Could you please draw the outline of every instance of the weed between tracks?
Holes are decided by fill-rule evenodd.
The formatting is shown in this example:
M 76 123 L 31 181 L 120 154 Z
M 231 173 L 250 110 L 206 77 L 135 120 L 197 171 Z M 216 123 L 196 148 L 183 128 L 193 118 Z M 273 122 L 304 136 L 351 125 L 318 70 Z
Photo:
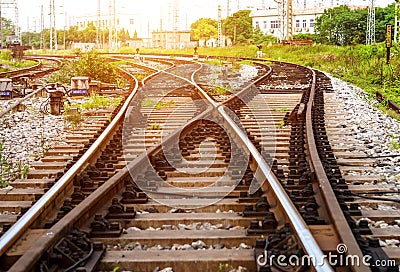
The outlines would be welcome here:
M 400 148 L 399 136 L 389 135 L 392 139 L 391 141 L 391 145 L 390 149 L 395 150 L 399 150 Z
M 0 188 L 4 188 L 10 185 L 10 182 L 20 178 L 25 178 L 27 175 L 29 171 L 29 166 L 27 165 L 23 165 L 21 161 L 19 161 L 16 163 L 12 163 L 9 158 L 9 157 L 4 155 L 3 152 L 5 149 L 4 145 L 5 141 L 4 139 L 0 144 Z
M 156 122 L 154 122 L 150 127 L 149 129 L 152 130 L 161 130 L 161 126 Z
M 171 106 L 175 104 L 175 101 L 171 100 L 169 101 L 157 101 L 151 98 L 145 98 L 144 100 L 143 98 L 142 104 L 141 102 L 142 107 L 154 107 L 158 110 L 159 110 L 163 107 L 167 107 Z
M 274 112 L 285 112 L 289 111 L 289 108 L 285 107 L 283 108 L 277 109 L 273 109 Z
M 115 107 L 119 105 L 123 99 L 122 97 L 107 97 L 101 96 L 96 94 L 88 99 L 82 103 L 73 103 L 64 105 L 64 111 L 63 115 L 65 116 L 65 121 L 69 123 L 74 130 L 82 122 L 83 118 L 82 113 L 90 110 L 109 107 Z

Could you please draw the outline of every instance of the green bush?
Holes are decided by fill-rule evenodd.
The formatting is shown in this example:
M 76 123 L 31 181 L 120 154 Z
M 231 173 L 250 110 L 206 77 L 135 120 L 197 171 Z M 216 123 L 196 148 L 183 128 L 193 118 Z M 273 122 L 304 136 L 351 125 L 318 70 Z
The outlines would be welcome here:
M 95 51 L 93 50 L 85 54 L 79 53 L 80 56 L 79 59 L 70 61 L 65 63 L 61 65 L 60 69 L 49 78 L 48 82 L 57 82 L 65 84 L 69 84 L 71 77 L 76 76 L 88 76 L 92 80 L 97 80 L 108 83 L 119 84 L 119 86 L 125 82 L 118 74 L 116 69 L 116 65 L 109 63 L 107 59 Z

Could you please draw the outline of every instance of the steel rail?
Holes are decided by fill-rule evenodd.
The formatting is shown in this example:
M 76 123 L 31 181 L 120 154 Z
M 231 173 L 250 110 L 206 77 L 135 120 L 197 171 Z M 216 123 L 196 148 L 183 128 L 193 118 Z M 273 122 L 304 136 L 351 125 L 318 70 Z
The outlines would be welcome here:
M 13 244 L 34 222 L 46 208 L 48 208 L 53 202 L 73 180 L 74 177 L 78 174 L 103 146 L 103 142 L 107 139 L 114 133 L 115 129 L 120 122 L 124 120 L 124 116 L 131 102 L 137 94 L 138 90 L 138 81 L 134 78 L 136 85 L 127 99 L 119 112 L 103 132 L 83 155 L 47 192 L 0 238 L 0 256 L 2 256 Z
M 0 256 L 2 256 L 22 235 L 34 222 L 47 207 L 49 207 L 56 197 L 61 194 L 64 189 L 71 183 L 73 179 L 87 164 L 101 148 L 104 140 L 109 138 L 113 133 L 118 123 L 123 120 L 131 102 L 136 96 L 139 89 L 139 85 L 137 79 L 130 73 L 120 69 L 121 72 L 129 76 L 135 80 L 136 85 L 127 99 L 119 112 L 108 126 L 99 137 L 74 165 L 50 188 L 48 192 L 44 195 L 0 238 Z M 161 69 L 154 74 L 157 74 L 163 72 Z M 151 75 L 146 78 L 151 78 Z
M 312 117 L 312 108 L 314 104 L 314 100 L 316 85 L 316 74 L 314 70 L 310 69 L 312 71 L 313 79 L 309 100 L 307 104 L 306 119 L 306 137 L 313 174 L 318 182 L 321 189 L 321 193 L 325 201 L 327 210 L 331 218 L 334 218 L 333 222 L 336 232 L 341 239 L 341 242 L 346 243 L 347 249 L 346 255 L 351 256 L 364 256 L 354 236 L 350 227 L 347 222 L 336 198 L 319 156 L 314 136 Z M 352 266 L 352 271 L 363 272 L 372 271 L 361 261 L 357 267 Z
M 238 127 L 225 111 L 224 105 L 213 101 L 212 105 L 221 115 L 239 138 L 243 146 L 245 146 L 248 151 L 257 164 L 259 169 L 264 176 L 276 196 L 283 207 L 285 212 L 298 236 L 305 251 L 309 256 L 313 256 L 317 260 L 325 260 L 325 256 L 323 255 L 322 251 L 312 235 L 312 234 L 290 199 L 273 173 L 268 165 L 244 132 Z M 78 220 L 77 218 L 73 219 L 71 214 L 67 214 L 62 220 L 49 230 L 48 235 L 44 235 L 43 238 L 49 240 L 50 236 L 54 236 L 55 234 L 53 230 L 57 230 L 57 235 L 63 231 L 63 229 L 57 229 L 62 222 L 69 220 Z M 137 161 L 147 160 L 147 154 L 143 153 L 115 176 L 111 179 L 117 180 L 117 175 L 119 179 L 122 175 L 126 175 L 127 169 L 133 170 L 132 168 Z M 39 253 L 28 250 L 27 254 L 25 254 L 19 259 L 15 265 L 16 271 L 25 271 L 23 270 L 18 270 L 18 264 L 23 262 L 24 258 L 37 259 Z M 333 271 L 332 267 L 327 262 L 317 263 L 315 267 L 316 271 Z M 95 199 L 96 195 L 99 191 L 96 192 L 83 201 L 77 208 L 85 209 L 89 209 L 84 203 L 89 202 L 89 199 Z M 212 99 L 196 84 L 196 86 L 208 101 L 212 101 Z M 37 241 L 31 249 L 37 244 L 38 246 L 44 244 L 48 245 L 51 243 L 41 240 Z M 109 192 L 112 190 L 101 190 L 104 192 Z M 174 137 L 177 132 L 168 137 Z M 24 265 L 21 269 L 27 269 Z M 102 186 L 109 185 L 108 182 Z M 249 89 L 251 85 L 246 88 Z M 134 169 L 141 169 L 137 167 Z
M 227 122 L 227 123 L 240 139 L 242 146 L 246 148 L 256 162 L 258 167 L 255 173 L 262 173 L 264 182 L 263 183 L 267 182 L 278 201 L 277 204 L 282 206 L 284 212 L 289 220 L 290 223 L 305 252 L 308 256 L 312 256 L 318 261 L 314 263 L 315 270 L 322 272 L 334 271 L 328 263 L 324 261 L 326 257 L 306 224 L 291 200 L 269 166 L 253 144 L 248 138 L 246 134 L 242 131 L 225 111 L 225 106 L 220 105 L 217 110 Z
M 235 133 L 245 149 L 249 152 L 257 164 L 258 167 L 255 173 L 262 173 L 264 182 L 268 182 L 274 194 L 278 200 L 278 204 L 282 206 L 284 212 L 297 235 L 296 235 L 300 241 L 305 252 L 309 256 L 313 256 L 317 261 L 315 264 L 316 271 L 323 272 L 333 271 L 332 267 L 325 260 L 325 256 L 310 230 L 290 198 L 287 194 L 277 178 L 273 173 L 270 167 L 254 145 L 249 139 L 247 135 L 243 132 L 226 112 L 225 109 L 225 104 L 245 93 L 250 90 L 252 86 L 262 81 L 271 74 L 272 69 L 271 67 L 268 73 L 247 86 L 236 95 L 229 100 L 221 103 L 213 103 L 221 116 L 224 118 L 228 125 Z M 205 96 L 211 99 L 208 94 L 201 90 Z M 315 87 L 316 80 L 312 80 Z M 200 87 L 196 84 L 199 89 Z M 249 188 L 250 191 L 251 186 Z
M 32 66 L 19 69 L 11 71 L 3 72 L 0 73 L 0 77 L 7 77 L 12 75 L 19 76 L 17 75 L 24 72 L 28 72 L 33 70 L 38 69 L 42 66 L 42 62 L 40 61 L 36 61 L 38 62 L 37 64 Z
M 106 197 L 116 192 L 121 187 L 125 184 L 120 181 L 132 172 L 142 171 L 145 166 L 148 165 L 148 156 L 159 152 L 164 146 L 175 142 L 177 137 L 185 135 L 185 131 L 187 131 L 194 126 L 197 121 L 202 119 L 213 111 L 213 107 L 210 108 L 191 120 L 182 128 L 177 130 L 166 138 L 163 142 L 155 146 L 144 152 L 122 169 L 105 183 L 101 187 L 86 198 L 71 212 L 67 214 L 36 241 L 17 261 L 12 267 L 12 271 L 24 271 L 32 269 L 34 265 L 40 258 L 43 252 L 55 244 L 57 240 L 71 230 L 75 224 L 79 221 L 85 222 L 91 215 L 87 215 L 91 211 L 97 208 Z M 26 224 L 31 224 L 34 219 L 30 219 L 27 215 L 35 206 L 37 202 L 17 223 L 12 226 L 0 240 L 0 251 L 0 256 L 4 253 L 27 228 Z M 69 182 L 76 173 L 80 171 L 89 159 L 85 159 L 83 163 L 83 156 L 89 157 L 89 152 L 93 152 L 98 149 L 93 146 L 99 142 L 105 132 L 102 134 L 82 157 L 38 202 L 38 203 L 48 194 L 54 191 L 53 188 L 60 183 L 64 176 L 68 175 Z M 25 229 L 19 231 L 19 236 L 9 235 L 6 240 L 9 243 L 2 245 L 2 241 L 6 234 L 17 231 L 25 226 Z M 135 90 L 131 94 L 132 99 L 128 98 L 124 105 L 124 114 L 129 106 L 128 100 L 132 100 L 138 91 L 138 84 L 136 84 Z M 17 229 L 13 227 L 24 218 L 25 225 L 21 222 Z M 190 81 L 182 77 L 166 72 L 166 73 L 190 82 Z M 81 167 L 72 173 L 72 169 L 76 169 L 82 159 Z M 34 215 L 38 214 L 40 211 L 36 206 Z M 111 131 L 110 127 L 111 123 L 106 131 Z M 112 121 L 117 124 L 116 118 Z M 157 74 L 164 72 L 165 71 L 158 71 Z M 66 179 L 63 183 L 64 185 L 67 181 Z
M 210 108 L 187 123 L 183 129 L 176 131 L 166 137 L 164 142 L 150 148 L 141 154 L 104 183 L 100 188 L 95 191 L 86 198 L 70 212 L 61 219 L 37 240 L 33 244 L 16 262 L 11 269 L 15 272 L 23 272 L 31 270 L 35 264 L 40 258 L 44 252 L 56 244 L 58 240 L 71 231 L 75 226 L 84 224 L 93 217 L 99 206 L 103 206 L 105 198 L 110 202 L 112 197 L 125 186 L 124 179 L 131 174 L 138 174 L 149 166 L 149 157 L 156 154 L 163 149 L 163 146 L 170 145 L 176 141 L 177 137 L 181 137 L 185 135 L 185 131 L 189 131 L 195 125 L 197 121 L 212 113 L 213 109 L 211 106 Z
M 30 98 L 45 88 L 47 87 L 45 86 L 41 86 L 43 87 L 39 88 L 35 91 L 29 94 L 24 97 L 17 99 L 16 102 L 11 105 L 2 111 L 0 113 L 0 118 L 2 117 L 14 108 L 26 100 Z M 24 71 L 31 71 L 31 70 L 40 68 L 42 65 L 41 61 L 38 65 L 32 67 L 34 67 L 35 68 L 30 67 L 25 69 Z M 58 59 L 48 58 L 39 58 L 42 59 L 47 59 L 60 62 L 59 61 Z M 13 73 L 11 72 L 17 73 L 24 69 L 21 69 L 15 71 L 9 72 L 6 73 Z M 15 76 L 19 76 L 21 75 L 17 75 Z M 1 72 L 0 75 L 1 77 Z

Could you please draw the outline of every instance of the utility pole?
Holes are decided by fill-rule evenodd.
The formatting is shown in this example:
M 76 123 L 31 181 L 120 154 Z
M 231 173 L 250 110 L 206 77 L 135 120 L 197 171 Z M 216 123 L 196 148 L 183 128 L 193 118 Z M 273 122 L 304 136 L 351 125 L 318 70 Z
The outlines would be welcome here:
M 29 19 L 29 15 L 27 18 L 27 27 L 28 41 L 28 46 L 32 45 L 31 44 L 31 40 L 30 29 Z
M 375 43 L 375 0 L 369 0 L 368 14 L 367 23 L 366 43 L 366 44 L 371 45 Z
M 17 35 L 18 36 L 20 41 L 22 42 L 20 30 L 19 23 L 19 14 L 17 2 L 16 0 L 11 2 L 15 3 L 14 4 L 15 10 L 15 35 Z
M 97 14 L 97 18 L 96 33 L 96 44 L 98 48 L 99 46 L 99 37 L 100 21 L 100 0 L 98 0 Z
M 285 7 L 285 1 L 288 1 L 286 0 L 274 0 L 278 5 L 278 13 L 280 18 L 279 19 L 280 25 L 279 30 L 280 34 L 278 36 L 280 40 L 281 41 L 285 39 L 285 14 L 286 16 Z
M 44 14 L 43 5 L 41 5 L 41 11 L 40 28 L 40 49 L 43 49 L 44 47 L 44 31 L 43 33 L 44 29 Z
M 221 5 L 218 5 L 218 39 L 217 43 L 218 47 L 222 47 L 222 10 Z
M 286 40 L 292 40 L 293 38 L 293 5 L 292 0 L 287 0 L 286 19 Z
M 1 10 L 3 5 L 7 8 L 14 8 L 15 14 L 14 31 L 14 35 L 17 35 L 21 40 L 21 37 L 19 25 L 19 14 L 17 2 L 16 0 L 12 0 L 2 1 L 0 0 L 0 25 L 2 24 L 2 19 Z M 0 41 L 2 42 L 3 30 L 0 26 Z
M 117 29 L 116 10 L 116 0 L 113 0 L 113 30 L 114 34 L 113 39 L 113 45 L 114 43 L 113 49 L 116 50 L 117 48 L 118 36 Z
M 396 43 L 399 42 L 399 38 L 400 22 L 398 17 L 400 12 L 400 0 L 396 0 L 395 7 L 395 17 L 394 34 L 394 40 Z
M 67 12 L 65 8 L 64 13 L 65 19 L 64 23 L 63 40 L 64 51 L 65 50 L 67 49 L 66 42 L 66 37 L 67 21 Z
M 3 37 L 2 24 L 2 20 L 3 22 L 2 18 L 1 9 L 1 3 L 0 6 L 0 45 L 2 46 L 0 46 L 2 49 L 3 45 Z
M 112 50 L 116 50 L 117 46 L 117 39 L 116 20 L 116 0 L 109 0 L 109 49 Z
M 53 3 L 54 5 L 53 1 L 55 0 L 50 0 L 50 15 L 49 13 L 50 17 L 50 44 L 49 46 L 51 51 L 53 48 L 53 13 L 52 15 L 53 7 Z
M 175 48 L 180 48 L 180 42 L 178 30 L 179 30 L 179 12 L 180 14 L 179 5 L 179 0 L 174 0 L 173 5 L 171 8 L 172 14 L 172 21 L 173 43 L 172 47 Z
M 112 21 L 113 23 L 112 12 L 112 0 L 109 0 L 109 23 L 108 27 L 109 29 L 108 46 L 110 51 L 112 49 L 112 45 L 113 39 L 112 40 L 113 30 L 113 26 Z
M 53 20 L 54 36 L 54 48 L 57 52 L 58 48 L 58 40 L 57 36 L 56 21 L 55 4 L 54 0 L 52 0 L 53 2 Z

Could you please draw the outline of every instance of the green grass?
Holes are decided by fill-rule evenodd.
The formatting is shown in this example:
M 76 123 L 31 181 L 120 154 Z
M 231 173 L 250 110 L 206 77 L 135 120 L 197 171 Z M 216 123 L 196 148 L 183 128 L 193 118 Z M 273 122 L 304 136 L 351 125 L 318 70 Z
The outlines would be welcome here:
M 142 100 L 141 105 L 143 107 L 152 107 L 156 105 L 157 103 L 157 101 L 151 98 L 146 98 Z
M 161 130 L 161 126 L 156 122 L 154 122 L 150 127 L 149 129 L 152 130 Z
M 121 97 L 115 98 L 102 96 L 96 94 L 96 95 L 92 96 L 87 100 L 81 104 L 75 103 L 70 104 L 64 106 L 64 111 L 66 111 L 71 108 L 75 107 L 82 111 L 93 109 L 96 109 L 106 107 L 115 107 L 119 105 L 119 103 L 124 99 Z
M 272 110 L 275 112 L 285 112 L 289 111 L 289 108 L 285 107 L 284 108 L 274 109 Z
M 277 129 L 283 129 L 285 126 L 286 125 L 284 120 L 281 120 L 279 124 L 277 125 L 276 126 Z
M 0 143 L 0 188 L 4 188 L 10 185 L 10 182 L 15 181 L 13 180 L 19 179 L 26 178 L 27 175 L 30 169 L 28 165 L 23 165 L 21 160 L 15 163 L 14 164 L 11 160 L 10 155 L 8 155 L 8 156 L 4 154 L 5 148 L 5 140 L 3 139 Z
M 399 136 L 391 135 L 393 134 L 389 135 L 392 140 L 391 139 L 390 145 L 390 149 L 393 150 L 399 150 L 400 148 L 400 144 L 399 140 L 400 138 Z
M 229 89 L 223 86 L 217 85 L 218 86 L 214 86 L 214 90 L 213 94 L 216 95 L 225 95 L 230 93 Z
M 169 101 L 158 101 L 156 104 L 156 109 L 159 110 L 163 107 L 167 107 L 171 106 L 175 104 L 175 101 L 171 100 Z

